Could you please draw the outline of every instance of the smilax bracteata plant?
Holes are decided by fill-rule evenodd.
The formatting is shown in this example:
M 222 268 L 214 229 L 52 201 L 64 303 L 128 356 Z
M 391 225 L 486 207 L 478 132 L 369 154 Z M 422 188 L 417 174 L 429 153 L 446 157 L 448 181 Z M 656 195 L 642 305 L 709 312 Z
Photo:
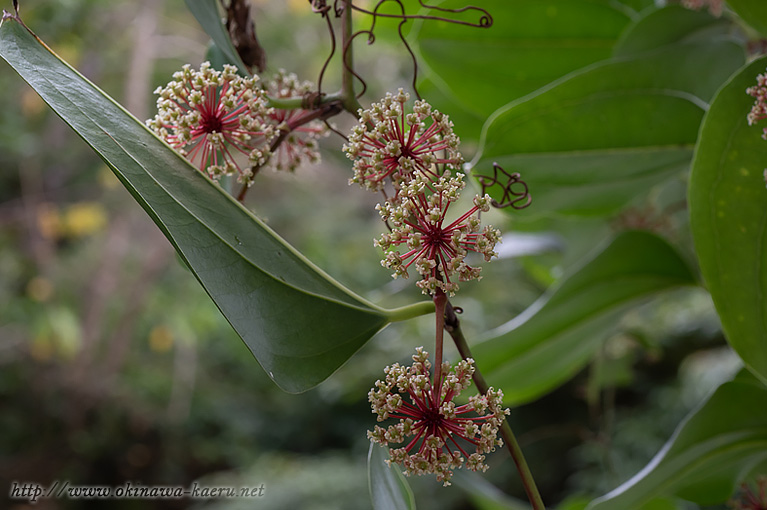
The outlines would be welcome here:
M 382 265 L 393 271 L 393 277 L 408 278 L 412 268 L 421 276 L 415 284 L 444 310 L 445 294 L 454 295 L 461 281 L 480 279 L 480 268 L 466 264 L 468 252 L 480 253 L 488 262 L 497 253 L 493 250 L 501 238 L 500 232 L 490 226 L 482 227 L 479 214 L 491 208 L 490 195 L 475 195 L 471 209 L 448 219 L 449 206 L 457 201 L 466 185 L 459 142 L 449 118 L 421 99 L 406 113 L 410 95 L 401 90 L 358 112 L 358 121 L 342 150 L 353 161 L 354 175 L 349 182 L 384 195 L 377 209 L 388 229 L 373 243 L 383 250 Z M 294 170 L 303 160 L 317 162 L 316 139 L 326 131 L 318 121 L 290 125 L 290 119 L 302 119 L 303 110 L 283 110 L 267 106 L 270 96 L 278 97 L 312 88 L 282 71 L 262 90 L 257 76 L 242 78 L 231 65 L 217 72 L 206 61 L 197 71 L 185 65 L 167 86 L 156 89 L 158 114 L 146 123 L 160 136 L 196 164 L 200 171 L 214 179 L 233 174 L 248 187 L 253 184 L 253 167 L 263 167 L 275 160 L 274 168 Z M 470 398 L 468 404 L 456 405 L 454 400 L 470 386 L 474 368 L 474 359 L 463 359 L 453 368 L 441 359 L 441 347 L 433 364 L 438 368 L 431 374 L 426 352 L 419 346 L 410 368 L 395 364 L 385 369 L 386 376 L 368 395 L 379 422 L 393 418 L 399 422 L 385 429 L 377 425 L 369 434 L 370 440 L 384 445 L 407 444 L 391 451 L 391 461 L 402 464 L 407 474 L 432 474 L 448 486 L 453 470 L 465 464 L 470 470 L 486 470 L 485 455 L 504 443 L 497 435 L 508 410 L 502 407 L 503 392 L 490 389 L 485 394 Z M 274 152 L 269 146 L 281 129 L 291 132 Z
M 353 33 L 344 26 L 343 85 L 340 94 L 321 93 L 325 63 L 316 86 L 282 70 L 267 81 L 254 74 L 244 75 L 230 64 L 217 71 L 206 61 L 197 70 L 186 64 L 166 86 L 157 88 L 157 115 L 146 124 L 170 145 L 190 160 L 198 170 L 216 182 L 230 175 L 243 187 L 236 199 L 242 201 L 261 169 L 296 171 L 302 164 L 319 162 L 318 140 L 332 131 L 346 139 L 342 150 L 352 163 L 353 173 L 348 183 L 382 196 L 376 208 L 386 229 L 373 243 L 382 253 L 381 264 L 392 272 L 392 278 L 415 278 L 415 285 L 434 302 L 436 321 L 434 349 L 432 359 L 423 347 L 417 347 L 410 366 L 394 363 L 384 369 L 385 376 L 368 392 L 369 401 L 379 423 L 367 435 L 372 442 L 389 448 L 390 464 L 399 464 L 407 475 L 434 474 L 439 482 L 449 485 L 455 469 L 462 467 L 476 471 L 487 471 L 486 455 L 506 444 L 515 460 L 523 459 L 507 423 L 502 391 L 487 386 L 469 352 L 448 297 L 454 297 L 462 282 L 482 279 L 478 260 L 490 261 L 501 238 L 500 230 L 482 224 L 481 214 L 501 205 L 485 193 L 486 183 L 464 211 L 454 211 L 467 185 L 459 139 L 449 118 L 420 97 L 411 102 L 410 94 L 400 89 L 363 109 L 354 92 L 354 81 L 362 78 L 350 67 L 349 43 L 358 35 L 366 33 L 371 41 L 373 28 Z M 351 16 L 349 7 L 361 10 L 351 2 L 338 3 L 332 8 L 327 3 L 314 1 L 311 8 L 326 19 L 332 33 L 331 16 Z M 354 114 L 357 120 L 347 137 L 328 124 L 327 119 L 343 111 Z M 446 328 L 455 339 L 462 358 L 453 365 L 443 360 L 443 338 Z M 507 194 L 530 204 L 526 184 L 523 192 L 511 192 L 511 184 L 520 184 L 519 174 L 504 174 L 510 181 L 492 180 Z M 462 22 L 474 26 L 490 26 L 493 18 L 479 8 L 483 15 L 478 24 Z M 475 380 L 480 393 L 458 401 Z M 540 500 L 531 477 L 525 482 L 540 504 Z M 378 14 L 360 10 L 374 17 Z

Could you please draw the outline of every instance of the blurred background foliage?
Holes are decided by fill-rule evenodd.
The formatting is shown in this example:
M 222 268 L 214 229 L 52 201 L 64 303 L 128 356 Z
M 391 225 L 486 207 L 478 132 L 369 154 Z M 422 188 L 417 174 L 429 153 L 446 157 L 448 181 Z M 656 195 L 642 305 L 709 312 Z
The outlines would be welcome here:
M 93 152 L 43 104 L 36 94 L 3 63 L 0 82 L 0 298 L 0 484 L 7 489 L 13 481 L 70 480 L 72 484 L 113 485 L 135 480 L 145 485 L 189 485 L 192 481 L 241 487 L 265 484 L 265 496 L 258 500 L 194 502 L 196 508 L 241 508 L 368 509 L 365 431 L 373 425 L 366 394 L 387 363 L 406 360 L 414 347 L 428 343 L 434 325 L 429 317 L 387 327 L 326 382 L 302 395 L 283 394 L 267 377 L 190 273 L 179 263 L 170 245 Z M 511 420 L 548 504 L 602 494 L 640 470 L 668 438 L 681 418 L 740 366 L 726 345 L 707 293 L 685 289 L 636 309 L 624 318 L 617 334 L 607 340 L 591 365 L 571 381 L 545 397 L 512 412 Z M 208 40 L 180 0 L 39 0 L 22 4 L 24 19 L 61 56 L 142 119 L 152 116 L 152 91 L 184 63 L 200 65 Z M 323 164 L 288 174 L 261 175 L 247 202 L 272 227 L 327 272 L 375 302 L 394 307 L 419 297 L 415 288 L 390 279 L 371 243 L 380 226 L 373 206 L 377 199 L 346 186 L 351 167 L 340 152 L 340 138 L 326 138 Z M 559 226 L 553 249 L 543 255 L 506 257 L 485 266 L 482 285 L 467 284 L 456 303 L 466 311 L 461 320 L 470 339 L 513 318 L 594 247 L 591 240 L 649 215 L 629 210 L 609 220 L 584 220 Z M 326 27 L 303 0 L 280 1 L 253 1 L 259 39 L 267 52 L 271 73 L 281 67 L 314 80 L 327 52 Z M 379 37 L 372 60 L 362 48 L 359 69 L 370 87 L 364 103 L 410 81 L 411 64 L 393 38 Z M 420 509 L 490 509 L 495 503 L 457 485 L 446 489 L 428 478 L 411 480 Z M 501 453 L 491 457 L 487 479 L 507 494 L 525 497 L 511 462 Z M 110 501 L 110 508 L 185 508 L 189 501 Z M 39 500 L 36 508 L 99 508 L 99 501 Z M 3 489 L 1 507 L 24 508 Z M 510 221 L 500 213 L 489 220 L 508 233 Z M 685 239 L 686 226 L 666 217 L 677 234 Z M 325 88 L 330 91 L 338 84 L 331 66 Z M 352 120 L 341 116 L 333 120 L 344 130 Z

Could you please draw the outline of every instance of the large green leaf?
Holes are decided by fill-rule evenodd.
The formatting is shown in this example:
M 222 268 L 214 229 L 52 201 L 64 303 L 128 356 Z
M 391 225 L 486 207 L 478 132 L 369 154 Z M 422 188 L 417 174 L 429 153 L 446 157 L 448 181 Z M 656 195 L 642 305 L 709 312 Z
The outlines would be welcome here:
M 474 162 L 474 175 L 493 175 L 492 163 L 497 162 L 508 172 L 520 172 L 534 196 L 534 205 L 521 213 L 531 215 L 556 212 L 571 214 L 609 214 L 624 206 L 628 201 L 687 166 L 707 102 L 721 84 L 744 60 L 742 48 L 726 39 L 708 42 L 676 45 L 646 54 L 603 62 L 573 74 L 538 93 L 511 103 L 497 112 L 486 124 L 479 156 Z M 496 186 L 489 193 L 500 195 L 500 187 Z
M 675 495 L 702 505 L 722 503 L 730 497 L 736 484 L 767 460 L 767 389 L 748 373 L 741 373 L 735 380 L 721 385 L 705 404 L 693 413 L 678 427 L 673 436 L 650 463 L 632 479 L 589 506 L 587 510 L 624 510 L 638 508 L 646 501 L 661 494 Z
M 244 75 L 249 75 L 250 73 L 240 57 L 229 36 L 223 23 L 219 10 L 219 0 L 185 0 L 186 5 L 203 29 L 211 38 L 217 48 L 221 51 L 228 61 L 237 66 Z
M 112 169 L 123 184 L 161 229 L 269 375 L 285 390 L 295 392 L 306 390 L 330 375 L 373 335 L 390 321 L 402 316 L 403 311 L 387 311 L 368 303 L 340 285 L 313 265 L 219 187 L 210 181 L 109 97 L 61 60 L 15 19 L 6 19 L 0 26 L 0 54 L 94 150 Z M 429 310 L 429 305 L 404 309 L 404 315 Z
M 486 117 L 502 105 L 531 92 L 572 71 L 606 58 L 610 57 L 613 45 L 630 19 L 628 13 L 606 1 L 572 0 L 488 0 L 480 4 L 492 15 L 494 22 L 492 27 L 485 29 L 425 20 L 415 27 L 417 48 L 430 79 L 464 107 Z M 461 0 L 446 0 L 436 3 L 442 7 L 459 8 L 467 4 Z M 460 18 L 477 22 L 470 10 Z
M 756 76 L 767 68 L 767 57 L 750 64 L 730 80 L 717 95 L 703 123 L 689 182 L 689 204 L 693 236 L 702 274 L 717 308 L 727 339 L 749 368 L 767 382 L 767 218 L 767 194 L 763 172 L 767 164 L 767 142 L 761 138 L 761 126 L 748 126 L 746 116 L 754 100 L 745 93 L 746 88 L 756 84 Z
M 636 12 L 640 12 L 646 9 L 654 6 L 654 0 L 617 0 L 622 4 L 628 8 Z
M 685 8 L 679 5 L 669 5 L 663 8 L 648 10 L 639 18 L 624 32 L 614 48 L 614 56 L 618 57 L 634 55 L 646 51 L 659 48 L 673 43 L 689 41 L 695 38 L 710 37 L 715 28 L 720 27 L 724 30 L 731 28 L 731 23 L 724 18 L 715 18 L 706 11 L 697 11 Z
M 492 484 L 480 474 L 466 470 L 456 471 L 452 479 L 452 483 L 466 492 L 470 499 L 476 510 L 531 510 L 530 504 L 524 501 L 511 497 Z
M 398 465 L 390 465 L 386 462 L 389 458 L 388 449 L 379 445 L 371 443 L 368 455 L 368 475 L 370 495 L 374 510 L 415 510 L 416 506 L 413 494 Z
M 427 100 L 431 105 L 440 111 L 449 115 L 449 119 L 454 125 L 453 130 L 459 137 L 461 141 L 461 150 L 464 156 L 475 153 L 484 123 L 487 117 L 470 111 L 458 103 L 447 93 L 441 88 L 436 86 L 430 79 L 421 77 L 418 83 L 418 90 L 421 96 Z
M 548 292 L 516 318 L 490 333 L 490 337 L 472 348 L 475 359 L 492 385 L 503 389 L 506 404 L 517 405 L 536 399 L 567 380 L 585 366 L 612 330 L 627 306 L 666 290 L 695 284 L 695 280 L 690 270 L 673 248 L 660 238 L 647 232 L 633 231 L 620 234 L 604 249 L 555 288 Z
M 727 0 L 727 4 L 731 8 L 747 23 L 760 32 L 763 36 L 767 36 L 767 3 L 763 0 Z
M 682 506 L 679 505 L 683 502 L 672 499 L 664 498 L 654 498 L 641 505 L 640 507 L 635 507 L 629 510 L 683 510 Z M 574 499 L 573 501 L 567 501 L 556 508 L 558 510 L 585 510 L 592 501 L 583 497 Z M 686 504 L 683 508 L 688 508 Z

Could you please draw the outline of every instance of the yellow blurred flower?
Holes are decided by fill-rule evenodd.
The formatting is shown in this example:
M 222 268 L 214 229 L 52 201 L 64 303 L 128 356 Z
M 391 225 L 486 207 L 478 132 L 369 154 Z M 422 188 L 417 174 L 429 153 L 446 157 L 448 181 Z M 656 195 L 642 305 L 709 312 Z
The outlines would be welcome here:
M 49 279 L 39 276 L 31 279 L 26 286 L 26 291 L 29 298 L 38 302 L 45 302 L 49 300 L 53 294 L 54 288 L 53 284 Z
M 80 202 L 69 207 L 64 215 L 63 221 L 65 228 L 65 232 L 68 237 L 78 238 L 92 234 L 102 230 L 108 223 L 106 211 L 101 204 L 94 202 Z
M 148 339 L 151 350 L 160 353 L 168 352 L 172 348 L 174 340 L 173 332 L 165 325 L 157 325 L 150 331 Z

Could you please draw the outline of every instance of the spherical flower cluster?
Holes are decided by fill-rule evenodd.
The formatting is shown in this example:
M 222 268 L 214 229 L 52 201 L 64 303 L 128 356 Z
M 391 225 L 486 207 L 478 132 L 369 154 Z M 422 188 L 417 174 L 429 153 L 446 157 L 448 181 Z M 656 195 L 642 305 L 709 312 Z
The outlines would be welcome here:
M 489 226 L 481 230 L 478 211 L 489 211 L 491 198 L 487 195 L 475 197 L 473 207 L 453 221 L 447 222 L 446 215 L 449 205 L 456 200 L 464 187 L 463 174 L 459 173 L 454 177 L 447 171 L 434 183 L 418 175 L 401 188 L 401 200 L 398 206 L 387 202 L 377 207 L 383 220 L 392 226 L 391 232 L 384 234 L 373 243 L 384 250 L 383 266 L 394 270 L 393 277 L 401 276 L 407 279 L 409 266 L 414 266 L 422 278 L 417 284 L 424 294 L 434 294 L 439 289 L 453 296 L 458 287 L 455 276 L 461 281 L 480 279 L 480 269 L 467 265 L 464 260 L 469 250 L 481 253 L 487 262 L 497 253 L 493 250 L 501 237 L 499 231 Z M 424 189 L 430 189 L 430 193 L 424 193 Z
M 446 292 L 453 296 L 458 287 L 457 282 L 480 278 L 480 269 L 467 265 L 464 260 L 469 250 L 482 253 L 487 261 L 496 254 L 493 249 L 500 238 L 500 232 L 492 227 L 480 228 L 479 211 L 489 211 L 491 200 L 488 194 L 474 198 L 474 207 L 453 221 L 446 220 L 449 205 L 457 200 L 464 187 L 464 174 L 457 172 L 464 161 L 458 150 L 459 139 L 453 132 L 450 120 L 423 100 L 416 101 L 412 113 L 405 114 L 405 104 L 410 96 L 400 88 L 396 96 L 389 93 L 378 103 L 373 103 L 369 109 L 359 111 L 360 123 L 354 127 L 344 150 L 349 158 L 354 160 L 354 176 L 350 181 L 370 190 L 385 192 L 385 183 L 390 182 L 395 193 L 376 207 L 390 230 L 373 243 L 384 250 L 383 266 L 393 270 L 393 277 L 409 277 L 408 270 L 413 264 L 422 278 L 417 284 L 426 295 Z
M 314 115 L 312 110 L 275 108 L 270 111 L 269 118 L 270 123 L 278 130 L 286 133 L 286 137 L 276 150 L 269 162 L 269 166 L 279 170 L 294 171 L 302 162 L 318 163 L 320 159 L 318 140 L 321 136 L 325 136 L 328 132 L 324 123 L 317 121 L 303 122 L 310 115 Z M 280 70 L 267 85 L 267 93 L 270 99 L 276 99 L 302 97 L 313 90 L 313 84 L 307 81 L 301 82 L 294 73 L 287 74 L 284 70 Z
M 420 346 L 413 357 L 413 366 L 407 367 L 396 363 L 385 368 L 386 379 L 378 381 L 368 395 L 373 412 L 377 414 L 379 422 L 392 418 L 399 421 L 385 428 L 378 425 L 367 434 L 371 441 L 385 446 L 407 443 L 402 447 L 390 449 L 390 462 L 402 464 L 406 475 L 432 473 L 447 486 L 455 469 L 465 464 L 470 471 L 486 470 L 485 455 L 504 443 L 496 436 L 509 410 L 502 407 L 503 392 L 490 388 L 486 395 L 471 396 L 467 404 L 456 406 L 454 399 L 470 385 L 474 371 L 472 359 L 461 360 L 452 370 L 447 362 L 443 364 L 441 380 L 434 384 L 430 377 L 428 355 Z
M 767 510 L 767 477 L 761 476 L 756 479 L 756 489 L 752 488 L 749 484 L 743 483 L 735 498 L 729 502 L 728 507 L 734 510 Z
M 700 10 L 705 7 L 708 7 L 709 12 L 714 16 L 718 17 L 722 15 L 724 0 L 682 0 L 682 4 L 685 8 L 696 10 Z
M 447 116 L 437 111 L 424 101 L 415 101 L 412 113 L 405 114 L 405 104 L 410 96 L 400 88 L 396 96 L 389 93 L 378 103 L 373 103 L 370 108 L 359 110 L 360 123 L 354 127 L 347 143 L 342 147 L 348 158 L 354 160 L 354 176 L 350 181 L 372 191 L 383 190 L 386 179 L 390 178 L 394 184 L 396 201 L 398 185 L 415 173 L 420 173 L 430 178 L 435 178 L 439 175 L 435 165 L 444 165 L 448 168 L 459 168 L 464 161 L 458 150 L 459 139 L 453 132 L 453 125 Z
M 158 112 L 154 119 L 147 120 L 147 125 L 172 146 L 186 156 L 214 180 L 223 175 L 238 174 L 238 180 L 247 184 L 252 183 L 252 171 L 249 167 L 262 165 L 268 158 L 268 144 L 275 135 L 275 128 L 266 120 L 271 111 L 267 106 L 265 95 L 257 85 L 258 77 L 244 78 L 237 75 L 235 66 L 225 65 L 223 71 L 212 70 L 208 62 L 204 62 L 198 71 L 187 65 L 173 75 L 173 80 L 154 92 L 159 95 L 157 102 Z M 248 158 L 250 165 L 243 169 L 235 158 L 239 152 Z
M 756 99 L 747 117 L 748 123 L 751 126 L 760 120 L 767 118 L 767 73 L 757 75 L 757 85 L 750 87 L 745 92 Z M 762 137 L 767 140 L 767 128 L 764 127 Z

